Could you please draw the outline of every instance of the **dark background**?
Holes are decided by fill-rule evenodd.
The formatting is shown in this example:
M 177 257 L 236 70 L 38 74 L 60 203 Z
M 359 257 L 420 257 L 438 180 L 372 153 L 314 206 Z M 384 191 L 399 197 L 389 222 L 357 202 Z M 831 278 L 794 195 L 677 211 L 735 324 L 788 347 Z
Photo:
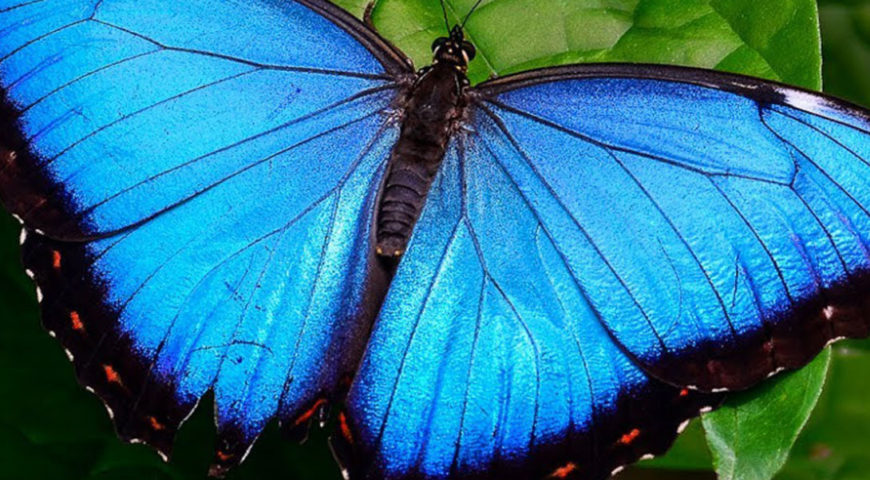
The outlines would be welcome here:
M 23 273 L 18 260 L 18 225 L 6 213 L 0 213 L 0 390 L 0 479 L 169 479 L 202 478 L 211 458 L 214 442 L 211 399 L 206 399 L 181 431 L 171 465 L 162 463 L 148 447 L 123 444 L 115 438 L 109 419 L 99 401 L 76 384 L 71 366 L 57 343 L 40 328 L 33 286 Z M 828 388 L 780 478 L 789 480 L 818 479 L 856 480 L 870 479 L 870 452 L 864 453 L 870 444 L 864 433 L 870 433 L 870 400 L 865 396 L 868 370 L 856 358 L 870 357 L 865 343 L 854 343 L 835 352 Z M 825 91 L 870 107 L 870 1 L 821 1 Z M 340 479 L 326 445 L 324 432 L 314 432 L 310 441 L 301 447 L 281 440 L 274 425 L 264 433 L 243 467 L 229 478 Z M 634 468 L 620 478 L 627 479 L 714 479 L 711 473 Z M 697 445 L 680 445 L 681 451 L 704 449 L 699 434 L 686 441 Z

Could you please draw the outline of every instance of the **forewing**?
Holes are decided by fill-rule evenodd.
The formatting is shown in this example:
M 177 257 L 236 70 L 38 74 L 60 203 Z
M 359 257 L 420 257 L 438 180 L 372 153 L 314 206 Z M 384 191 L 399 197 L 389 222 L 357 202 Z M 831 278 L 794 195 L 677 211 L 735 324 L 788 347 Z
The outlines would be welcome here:
M 523 478 L 562 477 L 605 478 L 614 470 L 645 455 L 661 453 L 671 444 L 682 424 L 702 408 L 718 404 L 720 398 L 669 386 L 648 376 L 616 345 L 557 247 L 558 243 L 519 183 L 527 179 L 509 171 L 490 143 L 501 135 L 496 124 L 481 116 L 468 136 L 455 141 L 446 158 L 377 321 L 367 351 L 348 398 L 346 426 L 335 444 L 353 478 Z
M 335 115 L 351 120 L 345 109 L 391 86 L 397 66 L 383 63 L 354 37 L 301 3 L 261 1 L 243 5 L 233 2 L 108 1 L 42 1 L 7 6 L 0 14 L 3 36 L 0 40 L 0 73 L 9 116 L 21 129 L 5 133 L 4 144 L 19 156 L 15 161 L 9 160 L 0 181 L 0 196 L 14 213 L 56 239 L 82 239 L 114 233 L 139 224 L 267 158 L 277 137 L 287 147 L 324 130 L 318 122 Z
M 497 133 L 483 136 L 529 198 L 543 225 L 554 237 L 554 245 L 608 331 L 648 372 L 672 384 L 705 390 L 746 388 L 780 370 L 802 367 L 828 342 L 839 337 L 862 337 L 868 334 L 870 270 L 870 113 L 818 94 L 748 78 L 707 71 L 665 67 L 614 65 L 545 70 L 481 85 L 479 115 L 498 125 Z
M 23 223 L 24 264 L 38 284 L 44 324 L 67 348 L 81 382 L 105 400 L 121 437 L 151 443 L 166 455 L 179 425 L 206 391 L 214 389 L 219 430 L 216 473 L 239 462 L 266 422 L 277 414 L 289 427 L 304 426 L 356 367 L 384 282 L 371 258 L 370 230 L 374 198 L 396 130 L 387 113 L 396 92 L 396 75 L 407 70 L 399 57 L 371 31 L 327 2 L 83 1 L 46 0 L 0 4 L 0 83 L 4 92 L 0 199 Z

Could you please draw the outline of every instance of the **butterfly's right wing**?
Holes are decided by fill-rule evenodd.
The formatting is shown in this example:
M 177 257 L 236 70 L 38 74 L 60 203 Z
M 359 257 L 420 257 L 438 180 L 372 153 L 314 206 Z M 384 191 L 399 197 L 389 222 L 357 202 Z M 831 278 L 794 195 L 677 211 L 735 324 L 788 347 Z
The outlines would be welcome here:
M 81 383 L 98 393 L 111 411 L 121 438 L 148 442 L 167 454 L 176 429 L 205 392 L 214 388 L 220 437 L 218 470 L 239 462 L 268 419 L 278 416 L 291 426 L 311 419 L 311 407 L 330 397 L 356 366 L 383 283 L 377 278 L 369 241 L 374 198 L 397 129 L 387 113 L 396 94 L 398 77 L 411 71 L 403 59 L 372 31 L 325 0 L 239 2 L 140 0 L 0 1 L 0 85 L 4 94 L 0 194 L 3 204 L 23 222 L 24 263 L 39 288 L 44 326 L 67 348 Z
M 353 479 L 433 479 L 570 478 L 601 479 L 637 458 L 664 452 L 690 417 L 722 401 L 718 395 L 701 394 L 665 384 L 649 376 L 625 354 L 600 321 L 593 306 L 572 280 L 572 273 L 558 254 L 554 243 L 510 175 L 482 140 L 498 132 L 484 118 L 465 139 L 455 140 L 446 157 L 377 320 L 361 366 L 348 397 L 346 423 L 332 443 Z
M 698 69 L 618 64 L 557 67 L 498 79 L 476 87 L 467 127 L 457 135 L 397 272 L 349 397 L 349 440 L 361 454 L 353 465 L 374 478 L 501 478 L 517 473 L 602 479 L 620 465 L 663 450 L 675 438 L 678 423 L 716 399 L 701 392 L 748 388 L 781 370 L 802 367 L 830 341 L 840 337 L 866 337 L 870 324 L 870 112 L 821 95 L 755 79 Z

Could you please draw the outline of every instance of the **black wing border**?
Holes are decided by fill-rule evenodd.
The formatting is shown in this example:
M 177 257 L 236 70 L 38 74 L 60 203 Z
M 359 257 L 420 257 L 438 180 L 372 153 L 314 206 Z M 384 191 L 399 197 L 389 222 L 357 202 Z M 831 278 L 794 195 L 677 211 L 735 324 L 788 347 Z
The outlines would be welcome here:
M 328 0 L 294 0 L 298 3 L 308 8 L 333 23 L 358 41 L 377 58 L 389 75 L 395 76 L 413 73 L 413 62 L 399 49 L 383 37 L 371 27 L 347 11 Z

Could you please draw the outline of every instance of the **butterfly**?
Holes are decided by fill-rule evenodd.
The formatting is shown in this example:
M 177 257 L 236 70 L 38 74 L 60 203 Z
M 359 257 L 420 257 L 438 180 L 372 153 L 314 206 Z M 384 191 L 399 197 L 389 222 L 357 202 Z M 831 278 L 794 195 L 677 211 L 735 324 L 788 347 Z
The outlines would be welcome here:
M 777 372 L 802 366 L 835 338 L 868 336 L 870 280 L 870 112 L 845 102 L 772 82 L 706 70 L 631 64 L 571 65 L 514 74 L 470 86 L 465 72 L 476 51 L 459 24 L 432 45 L 434 64 L 420 70 L 366 24 L 325 0 L 226 2 L 146 0 L 17 0 L 0 4 L 0 86 L 3 92 L 0 164 L 0 201 L 22 222 L 21 245 L 26 272 L 35 280 L 45 328 L 62 342 L 82 384 L 103 399 L 121 439 L 146 443 L 168 457 L 178 428 L 209 390 L 214 393 L 218 439 L 211 475 L 220 476 L 242 461 L 267 423 L 276 418 L 289 433 L 299 433 L 334 409 L 338 426 L 331 445 L 349 478 L 604 478 L 635 460 L 665 451 L 689 419 L 720 404 L 722 391 L 747 388 Z

